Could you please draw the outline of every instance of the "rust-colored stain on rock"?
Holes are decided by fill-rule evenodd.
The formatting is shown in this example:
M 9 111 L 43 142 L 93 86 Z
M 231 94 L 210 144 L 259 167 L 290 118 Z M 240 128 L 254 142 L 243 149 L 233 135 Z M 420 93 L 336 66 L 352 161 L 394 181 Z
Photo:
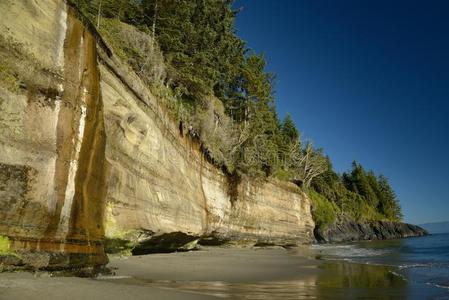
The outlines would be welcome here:
M 54 8 L 58 15 L 67 14 L 60 30 L 65 30 L 62 81 L 55 78 L 53 92 L 43 95 L 38 87 L 28 87 L 25 114 L 21 115 L 23 127 L 19 129 L 23 134 L 1 136 L 0 145 L 5 152 L 4 156 L 0 158 L 0 202 L 10 207 L 9 211 L 0 208 L 0 234 L 10 237 L 12 251 L 32 253 L 48 253 L 48 264 L 40 267 L 48 268 L 65 266 L 78 267 L 106 264 L 107 259 L 103 249 L 104 228 L 103 223 L 105 203 L 104 163 L 105 159 L 105 138 L 103 116 L 103 109 L 99 85 L 100 77 L 97 62 L 97 53 L 96 42 L 92 35 L 76 17 L 74 11 L 63 4 Z M 6 99 L 13 107 L 16 97 L 7 95 Z M 51 259 L 62 254 L 66 259 Z M 29 128 L 33 128 L 34 135 L 29 135 Z M 45 116 L 52 117 L 45 121 Z M 0 118 L 7 112 L 3 112 Z

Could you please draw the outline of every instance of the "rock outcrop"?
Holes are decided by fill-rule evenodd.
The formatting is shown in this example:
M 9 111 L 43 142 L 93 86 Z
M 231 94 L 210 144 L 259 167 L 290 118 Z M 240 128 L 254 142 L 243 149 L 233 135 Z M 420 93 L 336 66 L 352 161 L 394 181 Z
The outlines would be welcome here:
M 324 230 L 316 228 L 314 232 L 315 234 L 316 241 L 320 243 L 335 243 L 362 240 L 377 240 L 396 239 L 400 238 L 421 236 L 428 235 L 427 231 L 420 227 L 415 225 L 405 223 L 384 221 L 376 221 L 360 223 L 352 220 L 346 219 L 334 223 L 330 225 Z
M 2 260 L 36 268 L 55 268 L 97 266 L 108 262 L 103 250 L 105 239 L 113 245 L 132 245 L 136 253 L 148 253 L 156 251 L 188 249 L 197 243 L 214 244 L 220 243 L 293 245 L 312 242 L 314 225 L 307 196 L 295 185 L 272 180 L 255 181 L 245 177 L 235 180 L 207 162 L 197 142 L 179 131 L 179 127 L 134 73 L 121 64 L 91 27 L 80 21 L 75 11 L 62 0 L 19 1 L 0 1 L 1 63 L 0 80 L 0 236 L 8 242 L 8 248 L 15 256 Z

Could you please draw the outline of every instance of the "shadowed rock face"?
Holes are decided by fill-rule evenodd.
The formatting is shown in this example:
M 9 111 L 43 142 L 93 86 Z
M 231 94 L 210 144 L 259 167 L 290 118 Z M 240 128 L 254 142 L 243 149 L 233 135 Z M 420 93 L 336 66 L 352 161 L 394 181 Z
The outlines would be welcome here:
M 419 226 L 405 223 L 383 221 L 359 223 L 351 220 L 343 220 L 332 224 L 324 230 L 320 229 L 315 229 L 315 234 L 316 240 L 320 243 L 333 243 L 363 240 L 378 240 L 395 239 L 408 237 L 423 236 L 428 234 L 428 232 Z
M 206 161 L 198 143 L 179 132 L 179 127 L 168 115 L 159 102 L 135 75 L 119 62 L 102 43 L 99 47 L 93 34 L 77 18 L 72 10 L 59 0 L 42 0 L 38 1 L 1 1 L 0 8 L 3 16 L 0 20 L 0 33 L 14 38 L 31 56 L 21 55 L 18 59 L 29 65 L 39 64 L 30 80 L 20 84 L 20 89 L 12 91 L 0 86 L 0 235 L 11 240 L 11 251 L 20 254 L 20 259 L 8 259 L 16 264 L 41 268 L 81 267 L 106 264 L 103 242 L 106 237 L 112 246 L 133 247 L 135 253 L 188 250 L 199 241 L 229 242 L 241 245 L 291 245 L 312 242 L 314 225 L 310 212 L 310 204 L 306 195 L 294 185 L 273 180 L 255 181 L 244 177 L 237 182 Z M 0 51 L 10 51 L 10 56 L 15 58 L 18 54 L 0 46 Z
M 107 260 L 104 254 L 102 242 L 104 234 L 103 218 L 105 193 L 104 168 L 105 139 L 97 62 L 96 43 L 92 36 L 61 1 L 21 2 L 2 3 L 2 14 L 20 12 L 15 21 L 10 19 L 0 21 L 0 25 L 12 27 L 13 38 L 24 38 L 22 47 L 31 53 L 42 65 L 53 73 L 53 80 L 44 88 L 30 81 L 20 90 L 13 92 L 0 88 L 0 120 L 2 128 L 0 135 L 0 234 L 11 239 L 11 251 L 19 252 L 24 264 L 37 268 L 80 267 L 105 264 Z M 52 46 L 42 53 L 41 44 L 47 43 Z M 24 17 L 30 21 L 29 26 L 23 25 Z M 21 23 L 15 29 L 16 21 Z

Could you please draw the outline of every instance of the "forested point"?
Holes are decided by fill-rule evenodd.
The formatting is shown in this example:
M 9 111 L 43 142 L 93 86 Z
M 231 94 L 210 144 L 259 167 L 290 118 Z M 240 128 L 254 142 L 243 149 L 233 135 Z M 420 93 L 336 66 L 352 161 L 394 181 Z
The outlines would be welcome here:
M 378 220 L 400 220 L 402 216 L 399 202 L 386 177 L 366 170 L 359 163 L 354 162 L 351 170 L 340 175 L 334 171 L 330 160 L 321 149 L 317 149 L 309 142 L 303 140 L 290 115 L 281 120 L 276 113 L 274 91 L 274 74 L 265 71 L 266 62 L 263 56 L 251 50 L 245 42 L 237 36 L 234 23 L 238 10 L 233 9 L 233 0 L 70 0 L 95 26 L 116 56 L 126 63 L 147 85 L 180 124 L 180 130 L 199 140 L 205 155 L 210 161 L 236 178 L 244 175 L 261 178 L 271 177 L 296 183 L 306 191 L 312 200 L 312 212 L 317 226 L 324 227 L 339 218 L 348 217 L 361 221 Z

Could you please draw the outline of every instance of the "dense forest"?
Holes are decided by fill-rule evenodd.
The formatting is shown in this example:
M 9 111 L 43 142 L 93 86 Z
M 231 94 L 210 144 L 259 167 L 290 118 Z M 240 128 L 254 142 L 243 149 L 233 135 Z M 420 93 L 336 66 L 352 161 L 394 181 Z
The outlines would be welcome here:
M 314 219 L 318 226 L 324 227 L 338 218 L 349 217 L 358 220 L 401 220 L 401 212 L 398 200 L 386 177 L 366 170 L 358 163 L 354 162 L 350 171 L 339 175 L 334 171 L 329 158 L 325 156 L 322 150 L 314 148 L 311 143 L 303 140 L 290 115 L 280 120 L 276 112 L 273 87 L 275 76 L 265 70 L 266 62 L 263 56 L 253 51 L 237 36 L 234 23 L 237 13 L 231 0 L 70 0 L 94 25 L 117 56 L 136 72 L 179 122 L 182 131 L 199 140 L 205 154 L 211 162 L 222 168 L 231 176 L 271 177 L 293 182 L 302 187 L 312 199 Z

